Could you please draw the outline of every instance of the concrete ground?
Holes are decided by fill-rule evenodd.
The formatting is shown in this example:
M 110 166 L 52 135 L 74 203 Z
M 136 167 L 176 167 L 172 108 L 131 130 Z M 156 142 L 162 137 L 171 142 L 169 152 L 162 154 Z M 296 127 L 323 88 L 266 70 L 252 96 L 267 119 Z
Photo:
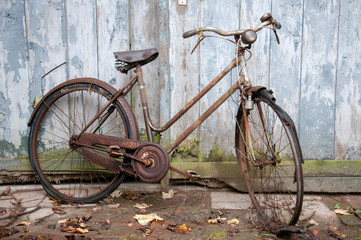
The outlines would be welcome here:
M 163 199 L 160 184 L 135 183 L 130 184 L 124 183 L 110 197 L 96 204 L 84 204 L 84 205 L 64 203 L 50 199 L 40 185 L 16 185 L 0 186 L 0 239 L 164 239 L 279 239 L 274 234 L 263 231 L 255 226 L 249 217 L 251 204 L 248 194 L 236 192 L 231 189 L 211 189 L 199 186 L 185 185 L 175 185 L 169 187 L 175 192 L 173 198 Z M 361 211 L 361 195 L 324 195 L 305 195 L 300 225 L 305 226 L 317 233 L 321 239 L 361 239 L 361 219 L 348 210 Z M 144 225 L 140 225 L 141 219 L 136 220 L 137 215 L 145 215 L 159 218 Z M 290 239 L 301 239 L 302 235 L 292 235 Z

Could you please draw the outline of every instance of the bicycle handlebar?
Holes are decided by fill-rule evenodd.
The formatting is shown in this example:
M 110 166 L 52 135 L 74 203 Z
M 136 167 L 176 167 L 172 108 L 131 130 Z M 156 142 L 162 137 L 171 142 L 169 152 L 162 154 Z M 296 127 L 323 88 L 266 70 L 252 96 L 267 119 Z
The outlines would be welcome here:
M 241 35 L 248 29 L 244 30 L 243 29 L 231 31 L 225 31 L 221 30 L 211 27 L 202 27 L 194 29 L 184 32 L 183 34 L 183 38 L 188 38 L 197 34 L 200 32 L 207 31 L 215 32 L 216 33 L 223 36 Z M 277 21 L 271 17 L 267 20 L 262 22 L 261 24 L 254 28 L 249 29 L 252 30 L 255 32 L 256 32 L 267 26 L 273 23 L 276 29 L 280 29 L 281 28 L 281 24 Z

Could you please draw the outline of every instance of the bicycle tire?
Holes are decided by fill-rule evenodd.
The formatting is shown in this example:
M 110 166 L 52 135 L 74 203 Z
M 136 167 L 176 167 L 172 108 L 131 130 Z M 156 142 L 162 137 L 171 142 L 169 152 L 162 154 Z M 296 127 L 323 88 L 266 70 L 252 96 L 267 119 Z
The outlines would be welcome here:
M 56 199 L 80 203 L 93 203 L 101 200 L 113 192 L 124 179 L 124 173 L 114 174 L 92 163 L 81 155 L 81 150 L 72 148 L 69 141 L 72 136 L 76 136 L 81 130 L 98 112 L 108 101 L 117 90 L 98 79 L 86 78 L 84 79 L 75 79 L 68 81 L 53 89 L 44 97 L 35 113 L 30 126 L 29 145 L 29 155 L 30 161 L 46 192 L 51 196 Z M 108 118 L 102 123 L 97 125 L 101 120 L 95 121 L 86 132 L 91 132 L 134 139 L 138 139 L 138 131 L 135 118 L 129 105 L 124 98 L 120 97 L 111 105 L 114 110 Z M 128 159 L 119 159 L 124 161 Z
M 258 216 L 258 222 L 262 224 L 264 228 L 272 229 L 288 225 L 292 225 L 296 224 L 301 213 L 303 198 L 302 154 L 294 124 L 292 120 L 286 112 L 276 105 L 275 100 L 268 90 L 264 89 L 253 94 L 254 110 L 244 110 L 242 106 L 239 108 L 236 121 L 236 152 L 239 171 L 243 177 L 249 194 Z M 246 124 L 247 119 L 248 121 L 251 144 L 247 142 L 246 133 L 247 135 Z M 244 117 L 244 111 L 247 115 L 247 118 Z

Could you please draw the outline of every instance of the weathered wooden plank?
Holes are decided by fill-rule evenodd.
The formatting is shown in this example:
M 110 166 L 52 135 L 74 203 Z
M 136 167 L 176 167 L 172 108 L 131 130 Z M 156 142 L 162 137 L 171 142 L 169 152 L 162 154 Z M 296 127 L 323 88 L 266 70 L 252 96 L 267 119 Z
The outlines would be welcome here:
M 153 1 L 141 0 L 130 1 L 131 45 L 131 50 L 137 50 L 153 48 L 157 48 L 158 46 L 159 26 L 157 17 L 159 8 L 157 4 Z M 159 103 L 160 99 L 158 70 L 159 64 L 159 59 L 158 59 L 142 67 L 146 90 L 147 91 L 148 105 L 152 121 L 157 125 L 159 124 Z M 140 124 L 141 132 L 144 132 L 144 125 L 142 121 L 143 117 L 143 111 L 141 104 L 138 88 L 133 88 L 132 107 Z
M 335 159 L 361 159 L 361 55 L 357 53 L 361 52 L 361 37 L 360 39 L 361 27 L 358 20 L 361 18 L 360 3 L 356 1 L 341 1 L 340 12 L 340 26 L 338 39 L 339 43 L 338 48 L 338 56 L 336 92 L 335 132 Z
M 21 1 L 1 1 L 0 4 L 0 90 L 0 157 L 3 158 L 23 155 L 27 154 L 27 127 L 26 125 L 29 114 L 29 98 L 28 91 L 29 87 L 28 76 L 27 53 L 27 43 L 24 26 L 24 3 Z
M 69 73 L 69 78 L 84 77 L 98 77 L 97 52 L 97 39 L 96 16 L 96 1 L 94 0 L 89 1 L 85 0 L 78 1 L 66 1 L 66 20 L 67 26 L 66 30 L 68 34 L 67 40 Z
M 200 135 L 201 159 L 211 161 L 229 160 L 229 158 L 233 158 L 234 146 L 235 112 L 237 108 L 237 104 L 231 97 L 200 126 Z M 236 45 L 222 39 L 216 38 L 207 38 L 201 43 L 200 54 L 200 88 L 202 89 L 227 66 L 229 65 L 236 55 Z M 211 1 L 204 1 L 200 2 L 200 25 L 213 27 L 224 30 L 235 30 L 239 28 L 239 14 L 238 1 L 219 1 L 213 0 Z M 204 112 L 226 91 L 233 85 L 232 78 L 232 73 L 230 73 L 209 92 L 200 102 L 200 115 Z M 233 70 L 233 80 L 237 79 L 237 73 Z M 214 33 L 206 32 L 205 34 L 215 35 Z
M 199 10 L 197 1 L 188 1 L 186 6 L 179 6 L 177 1 L 169 1 L 169 62 L 170 76 L 171 116 L 173 116 L 193 98 L 199 91 L 199 50 L 197 50 L 191 55 L 191 51 L 196 41 L 196 37 L 184 39 L 182 37 L 183 32 L 193 29 L 199 26 Z M 199 102 L 193 108 L 178 121 L 171 129 L 171 138 L 176 139 L 185 129 L 191 125 L 193 121 L 197 119 L 199 115 Z M 187 140 L 193 139 L 193 140 L 198 138 L 197 129 Z
M 197 38 L 184 39 L 180 36 L 186 30 L 210 23 L 231 29 L 234 7 L 238 4 L 240 28 L 256 27 L 263 13 L 271 11 L 284 27 L 280 30 L 281 46 L 276 45 L 272 31 L 262 30 L 252 49 L 253 55 L 248 64 L 253 84 L 270 86 L 274 91 L 280 105 L 286 109 L 299 127 L 301 142 L 306 158 L 317 159 L 323 158 L 360 159 L 360 80 L 360 57 L 354 53 L 360 50 L 359 28 L 357 22 L 360 11 L 355 1 L 304 1 L 300 0 L 284 1 L 239 1 L 188 1 L 188 6 L 178 6 L 178 1 L 161 0 L 156 2 L 143 0 L 133 1 L 122 0 L 118 1 L 97 0 L 89 1 L 43 1 L 25 0 L 21 1 L 0 1 L 0 83 L 2 87 L 0 91 L 0 157 L 12 157 L 26 153 L 27 128 L 26 123 L 31 111 L 31 104 L 34 97 L 69 78 L 84 76 L 98 77 L 118 86 L 129 77 L 114 71 L 112 51 L 129 49 L 129 43 L 133 44 L 132 49 L 158 46 L 162 56 L 144 68 L 152 117 L 156 123 L 164 123 L 199 92 L 200 88 L 221 69 L 216 66 L 221 66 L 219 54 L 211 48 L 221 44 L 221 40 L 207 40 L 201 45 L 202 50 L 189 55 Z M 216 118 L 208 122 L 189 139 L 200 139 L 204 154 L 218 142 L 226 142 L 233 139 L 232 123 L 228 124 L 232 132 L 226 131 L 214 139 L 212 129 L 216 129 L 225 118 L 223 114 L 232 110 L 226 103 L 227 109 L 215 114 Z M 206 98 L 189 113 L 172 130 L 173 140 L 199 116 L 199 112 L 211 104 L 210 99 Z M 41 76 L 58 64 L 67 60 L 70 68 L 63 66 L 40 81 Z M 26 89 L 26 94 L 19 95 L 19 89 Z M 210 95 L 211 100 L 216 96 L 217 90 Z M 134 14 L 130 18 L 129 3 Z M 129 30 L 133 37 L 130 43 Z M 221 148 L 229 149 L 232 144 Z M 303 29 L 299 26 L 304 21 Z M 135 100 L 133 105 L 140 105 Z M 341 24 L 338 28 L 338 18 Z
M 67 34 L 65 28 L 65 8 L 63 0 L 48 2 L 30 1 L 26 1 L 26 28 L 29 50 L 29 65 L 30 63 L 29 74 L 33 84 L 30 85 L 36 91 L 30 93 L 36 96 L 44 94 L 56 85 L 67 80 L 67 64 L 60 67 L 54 72 L 41 79 L 43 75 L 58 65 L 67 61 L 66 36 Z
M 97 23 L 97 53 L 98 59 L 97 63 L 99 71 L 98 74 L 98 78 L 115 86 L 116 88 L 120 88 L 129 78 L 129 76 L 121 73 L 114 68 L 115 60 L 113 52 L 122 51 L 127 51 L 130 49 L 129 22 L 129 7 L 128 0 L 111 1 L 107 0 L 97 0 L 97 9 L 96 13 Z
M 171 84 L 169 76 L 169 5 L 168 0 L 159 0 L 159 10 L 158 14 L 159 30 L 159 41 L 158 45 L 159 57 L 159 86 L 160 90 L 159 103 L 159 123 L 162 127 L 170 118 L 170 109 L 171 104 L 170 95 L 170 84 Z M 162 134 L 162 141 L 164 145 L 168 145 L 170 141 L 170 131 L 166 131 L 166 132 Z
M 302 52 L 302 65 L 300 119 L 300 139 L 305 159 L 334 159 L 334 115 L 336 70 L 337 66 L 338 26 L 338 18 L 339 8 L 338 1 L 317 1 L 307 0 L 304 7 L 304 18 Z M 323 34 L 319 34 L 321 30 Z
M 251 80 L 254 86 L 269 86 L 269 70 L 270 36 L 271 32 L 264 29 L 257 33 L 257 40 L 252 46 L 252 57 L 248 60 L 247 64 Z M 264 1 L 260 0 L 252 1 L 254 0 L 249 0 L 245 1 L 241 1 L 240 6 L 240 28 L 245 29 L 254 27 L 260 24 L 260 20 L 261 16 L 266 13 L 271 11 L 271 0 Z
M 270 88 L 274 91 L 274 95 L 277 100 L 277 104 L 281 106 L 292 118 L 297 128 L 298 128 L 299 111 L 300 87 L 301 64 L 302 36 L 302 26 L 303 4 L 303 0 L 284 0 L 280 1 L 272 1 L 272 16 L 282 24 L 282 28 L 277 31 L 280 39 L 280 45 L 277 44 L 274 34 L 271 32 L 270 80 Z

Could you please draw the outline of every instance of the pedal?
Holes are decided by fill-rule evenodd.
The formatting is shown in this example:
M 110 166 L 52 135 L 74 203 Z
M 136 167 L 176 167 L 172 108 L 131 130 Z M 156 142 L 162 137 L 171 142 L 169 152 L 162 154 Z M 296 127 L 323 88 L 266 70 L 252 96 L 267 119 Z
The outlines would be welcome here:
M 190 170 L 185 171 L 189 174 L 190 174 L 189 180 L 191 181 L 195 179 L 199 179 L 202 177 L 196 173 L 197 172 Z

